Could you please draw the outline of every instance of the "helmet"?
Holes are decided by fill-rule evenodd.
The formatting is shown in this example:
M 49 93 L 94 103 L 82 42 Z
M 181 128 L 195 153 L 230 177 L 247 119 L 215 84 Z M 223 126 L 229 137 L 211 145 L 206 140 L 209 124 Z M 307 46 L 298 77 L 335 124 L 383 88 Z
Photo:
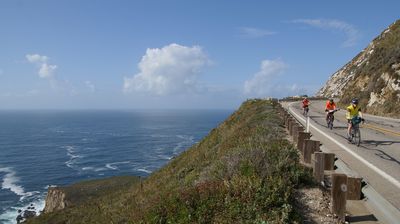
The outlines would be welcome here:
M 353 101 L 350 103 L 357 105 L 358 104 L 358 100 L 359 99 L 355 98 L 351 100 Z
M 328 100 L 330 101 L 328 102 L 333 103 L 334 101 L 334 99 L 332 98 Z

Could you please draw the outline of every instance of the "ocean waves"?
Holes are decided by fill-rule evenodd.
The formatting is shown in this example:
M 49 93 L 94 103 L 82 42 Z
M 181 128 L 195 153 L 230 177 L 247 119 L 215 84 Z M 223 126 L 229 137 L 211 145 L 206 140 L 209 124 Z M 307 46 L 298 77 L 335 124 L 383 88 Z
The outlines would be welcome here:
M 2 181 L 2 189 L 10 190 L 12 192 L 21 197 L 20 201 L 24 197 L 32 195 L 35 192 L 25 192 L 23 187 L 17 184 L 19 182 L 19 178 L 16 176 L 16 172 L 11 168 L 10 167 L 6 167 L 4 168 L 0 168 L 0 172 L 5 173 L 5 174 Z
M 8 224 L 9 223 L 16 223 L 16 217 L 23 212 L 28 209 L 38 214 L 44 209 L 44 202 L 45 194 L 38 191 L 30 191 L 26 192 L 23 186 L 19 184 L 20 179 L 17 175 L 16 171 L 11 167 L 0 167 L 0 173 L 4 173 L 2 180 L 1 189 L 7 191 L 11 192 L 19 197 L 19 201 L 17 204 L 6 209 L 0 214 L 0 223 Z
M 47 190 L 45 186 L 51 185 L 64 186 L 84 180 L 120 175 L 133 175 L 145 177 L 156 171 L 204 136 L 231 112 L 212 111 L 168 111 L 160 110 L 158 111 L 45 111 L 40 113 L 32 112 L 21 114 L 9 113 L 6 118 L 0 116 L 0 122 L 3 126 L 4 134 L 0 136 L 0 148 L 2 155 L 0 159 L 0 223 L 14 223 L 19 210 L 25 209 L 33 204 L 36 210 L 41 209 Z

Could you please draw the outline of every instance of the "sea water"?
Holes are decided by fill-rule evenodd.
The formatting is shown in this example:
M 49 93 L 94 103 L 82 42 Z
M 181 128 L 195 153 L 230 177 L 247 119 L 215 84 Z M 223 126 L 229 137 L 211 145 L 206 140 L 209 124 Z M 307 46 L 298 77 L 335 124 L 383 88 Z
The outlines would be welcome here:
M 232 112 L 231 110 L 149 110 L 127 111 L 91 111 L 0 111 L 0 223 L 16 223 L 16 218 L 20 212 L 29 208 L 39 213 L 44 207 L 44 200 L 49 186 L 62 186 L 85 180 L 102 178 L 119 175 L 133 175 L 146 177 L 167 163 L 173 158 L 203 138 Z

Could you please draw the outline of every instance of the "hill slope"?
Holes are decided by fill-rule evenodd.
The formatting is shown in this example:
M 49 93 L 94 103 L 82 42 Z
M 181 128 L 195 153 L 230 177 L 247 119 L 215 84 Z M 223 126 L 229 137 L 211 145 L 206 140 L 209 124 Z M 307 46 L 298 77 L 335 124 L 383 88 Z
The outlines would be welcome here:
M 347 105 L 353 97 L 358 97 L 361 103 L 368 113 L 379 115 L 398 117 L 400 116 L 400 20 L 397 21 L 391 25 L 376 38 L 360 53 L 351 61 L 332 75 L 325 85 L 319 91 L 316 95 L 327 97 L 336 97 L 340 98 L 340 102 Z
M 89 192 L 85 200 L 77 200 L 62 210 L 44 214 L 28 221 L 27 223 L 243 223 L 252 222 L 297 223 L 301 222 L 301 217 L 295 209 L 294 190 L 301 182 L 310 181 L 309 174 L 299 165 L 297 152 L 286 139 L 286 134 L 273 102 L 260 100 L 248 100 L 239 109 L 217 128 L 213 129 L 208 136 L 142 182 L 132 179 L 126 179 L 125 187 L 105 188 L 95 194 Z M 66 190 L 66 197 L 85 197 L 81 190 L 80 186 L 86 186 L 77 184 L 73 190 Z M 96 189 L 95 182 L 89 182 L 89 189 Z M 108 181 L 99 181 L 103 185 Z

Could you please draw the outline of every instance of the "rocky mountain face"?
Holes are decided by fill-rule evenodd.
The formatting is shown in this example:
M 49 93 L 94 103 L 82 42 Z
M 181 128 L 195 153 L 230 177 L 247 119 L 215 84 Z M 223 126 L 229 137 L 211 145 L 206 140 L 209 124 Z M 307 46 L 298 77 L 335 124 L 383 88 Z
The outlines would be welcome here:
M 49 213 L 55 211 L 64 209 L 66 207 L 65 196 L 66 196 L 64 192 L 60 189 L 55 187 L 50 187 L 48 190 L 48 192 L 45 203 L 44 213 Z
M 400 117 L 400 20 L 392 24 L 370 43 L 368 47 L 366 48 L 342 68 L 333 74 L 324 86 L 317 93 L 318 96 L 340 98 L 339 102 L 346 105 L 350 102 L 352 98 L 359 98 L 361 105 L 367 113 L 378 115 L 396 117 Z

